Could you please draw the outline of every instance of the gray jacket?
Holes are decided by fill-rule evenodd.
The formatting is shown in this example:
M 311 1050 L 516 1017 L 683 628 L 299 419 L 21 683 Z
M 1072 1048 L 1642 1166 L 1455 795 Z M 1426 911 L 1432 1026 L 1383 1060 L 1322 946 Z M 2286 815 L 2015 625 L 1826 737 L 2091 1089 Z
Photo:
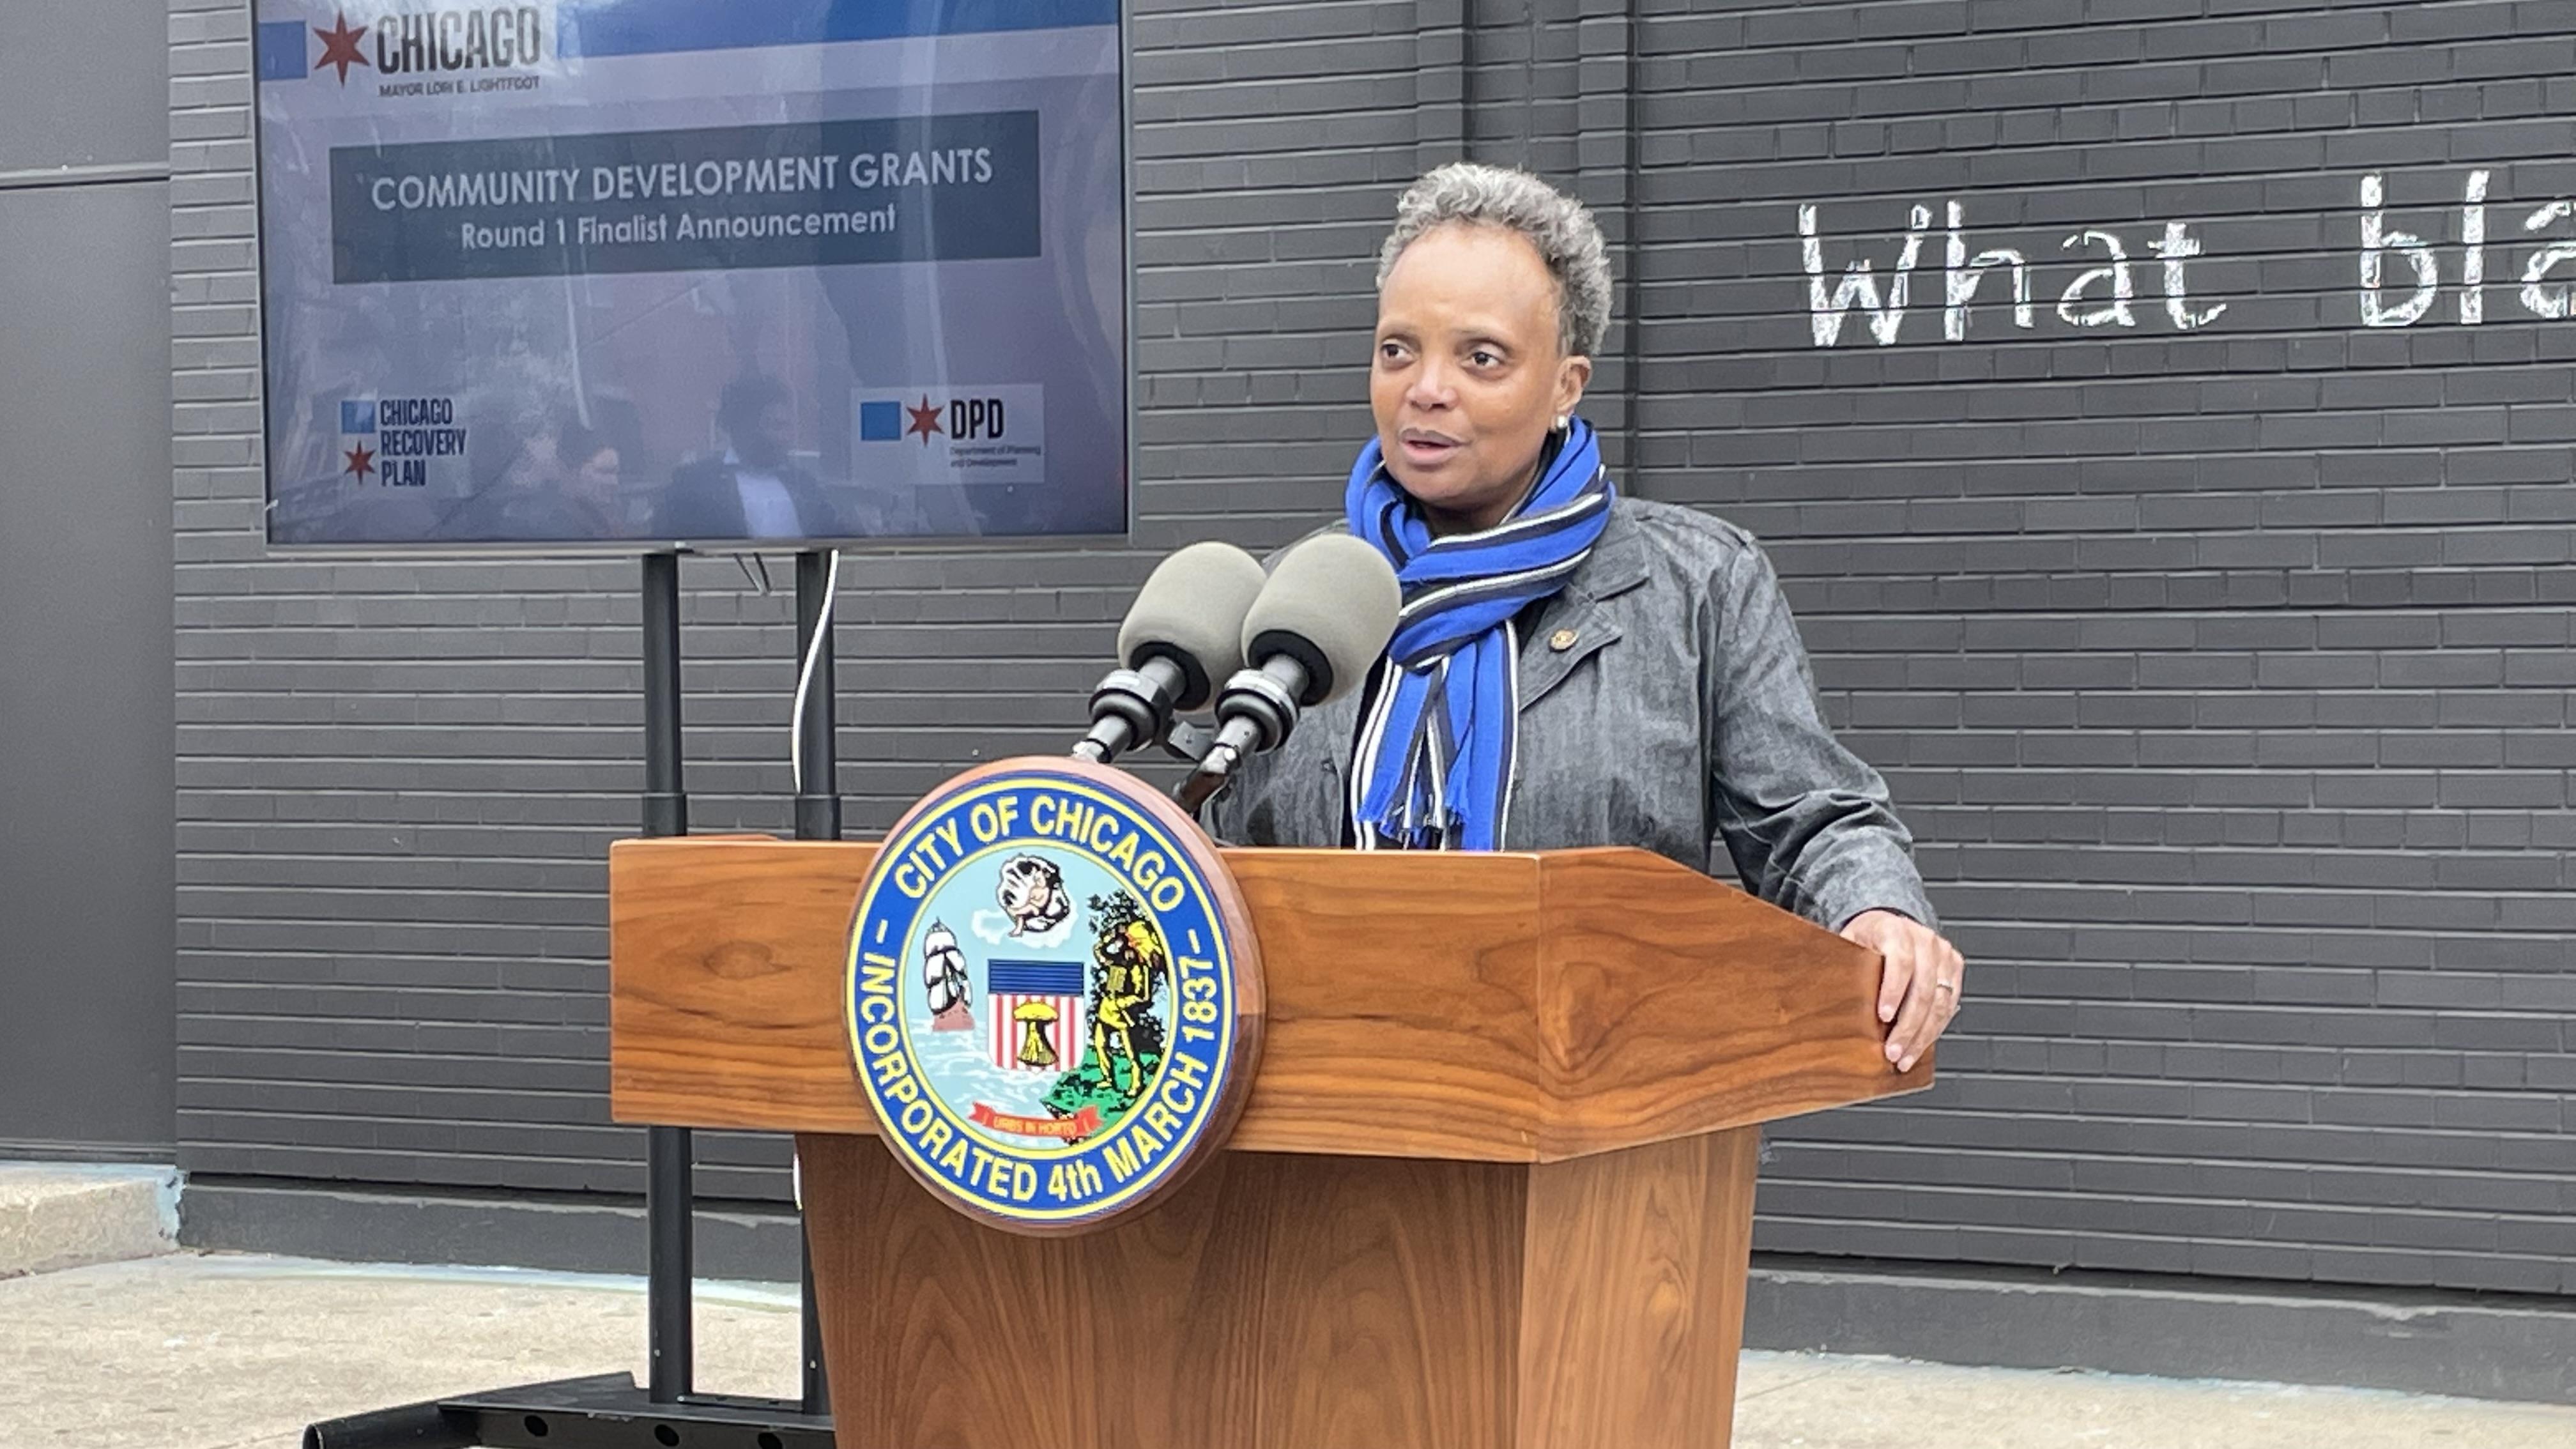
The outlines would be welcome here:
M 1690 509 L 1621 497 L 1589 558 L 1523 627 L 1519 657 L 1520 727 L 1505 846 L 1530 850 L 1618 844 L 1643 847 L 1713 876 L 1724 859 L 1750 891 L 1831 928 L 1879 906 L 1936 925 L 1911 856 L 1911 836 L 1892 811 L 1882 777 L 1835 741 L 1821 715 L 1803 647 L 1771 566 L 1748 533 Z M 1282 749 L 1247 762 L 1235 783 L 1209 807 L 1208 823 L 1218 838 L 1249 845 L 1334 846 L 1343 840 L 1360 689 L 1308 713 Z

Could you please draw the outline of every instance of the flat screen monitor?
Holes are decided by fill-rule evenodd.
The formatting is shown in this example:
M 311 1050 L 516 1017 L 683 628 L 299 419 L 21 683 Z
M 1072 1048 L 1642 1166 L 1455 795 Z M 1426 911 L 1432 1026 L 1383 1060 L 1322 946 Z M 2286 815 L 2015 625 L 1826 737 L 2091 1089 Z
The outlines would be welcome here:
M 1125 116 L 1118 0 L 257 0 L 256 61 L 269 541 L 280 546 L 482 549 L 791 547 L 852 541 L 1119 535 L 1129 526 Z

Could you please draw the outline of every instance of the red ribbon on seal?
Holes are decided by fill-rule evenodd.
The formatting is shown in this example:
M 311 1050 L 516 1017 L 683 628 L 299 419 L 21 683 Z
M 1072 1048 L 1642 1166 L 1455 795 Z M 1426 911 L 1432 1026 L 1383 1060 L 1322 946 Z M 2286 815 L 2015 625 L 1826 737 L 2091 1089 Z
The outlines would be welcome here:
M 976 1102 L 970 1114 L 973 1121 L 979 1125 L 1016 1135 L 1068 1140 L 1087 1138 L 1100 1132 L 1101 1121 L 1097 1106 L 1088 1104 L 1070 1118 L 1034 1117 L 1000 1112 L 989 1104 Z

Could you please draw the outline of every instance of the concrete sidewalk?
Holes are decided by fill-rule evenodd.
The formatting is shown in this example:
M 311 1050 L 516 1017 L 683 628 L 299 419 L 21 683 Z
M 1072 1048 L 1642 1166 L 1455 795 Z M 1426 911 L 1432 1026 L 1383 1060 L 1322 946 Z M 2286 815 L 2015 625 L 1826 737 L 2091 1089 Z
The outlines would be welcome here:
M 292 1449 L 305 1422 L 452 1393 L 624 1369 L 642 1373 L 644 1306 L 641 1279 L 487 1270 L 354 1266 L 262 1257 L 181 1255 L 0 1280 L 0 1449 Z M 2413 1449 L 2450 1444 L 2484 1449 L 2568 1449 L 2576 1444 L 2576 1409 L 2333 1390 L 1944 1367 L 1832 1356 L 1748 1354 L 1740 1377 L 1737 1449 L 2080 1449 Z M 699 1292 L 698 1385 L 710 1391 L 786 1396 L 794 1392 L 797 1325 L 793 1292 L 764 1285 L 702 1284 Z

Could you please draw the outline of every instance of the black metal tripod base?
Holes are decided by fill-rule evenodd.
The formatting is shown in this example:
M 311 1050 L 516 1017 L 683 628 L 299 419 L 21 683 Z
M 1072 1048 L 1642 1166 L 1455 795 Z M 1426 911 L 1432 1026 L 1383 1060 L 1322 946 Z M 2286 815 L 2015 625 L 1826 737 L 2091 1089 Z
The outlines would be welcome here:
M 371 1412 L 307 1426 L 302 1449 L 835 1449 L 831 1416 L 804 1414 L 792 1401 L 694 1393 L 675 1403 L 653 1403 L 628 1373 L 618 1373 L 520 1386 Z

